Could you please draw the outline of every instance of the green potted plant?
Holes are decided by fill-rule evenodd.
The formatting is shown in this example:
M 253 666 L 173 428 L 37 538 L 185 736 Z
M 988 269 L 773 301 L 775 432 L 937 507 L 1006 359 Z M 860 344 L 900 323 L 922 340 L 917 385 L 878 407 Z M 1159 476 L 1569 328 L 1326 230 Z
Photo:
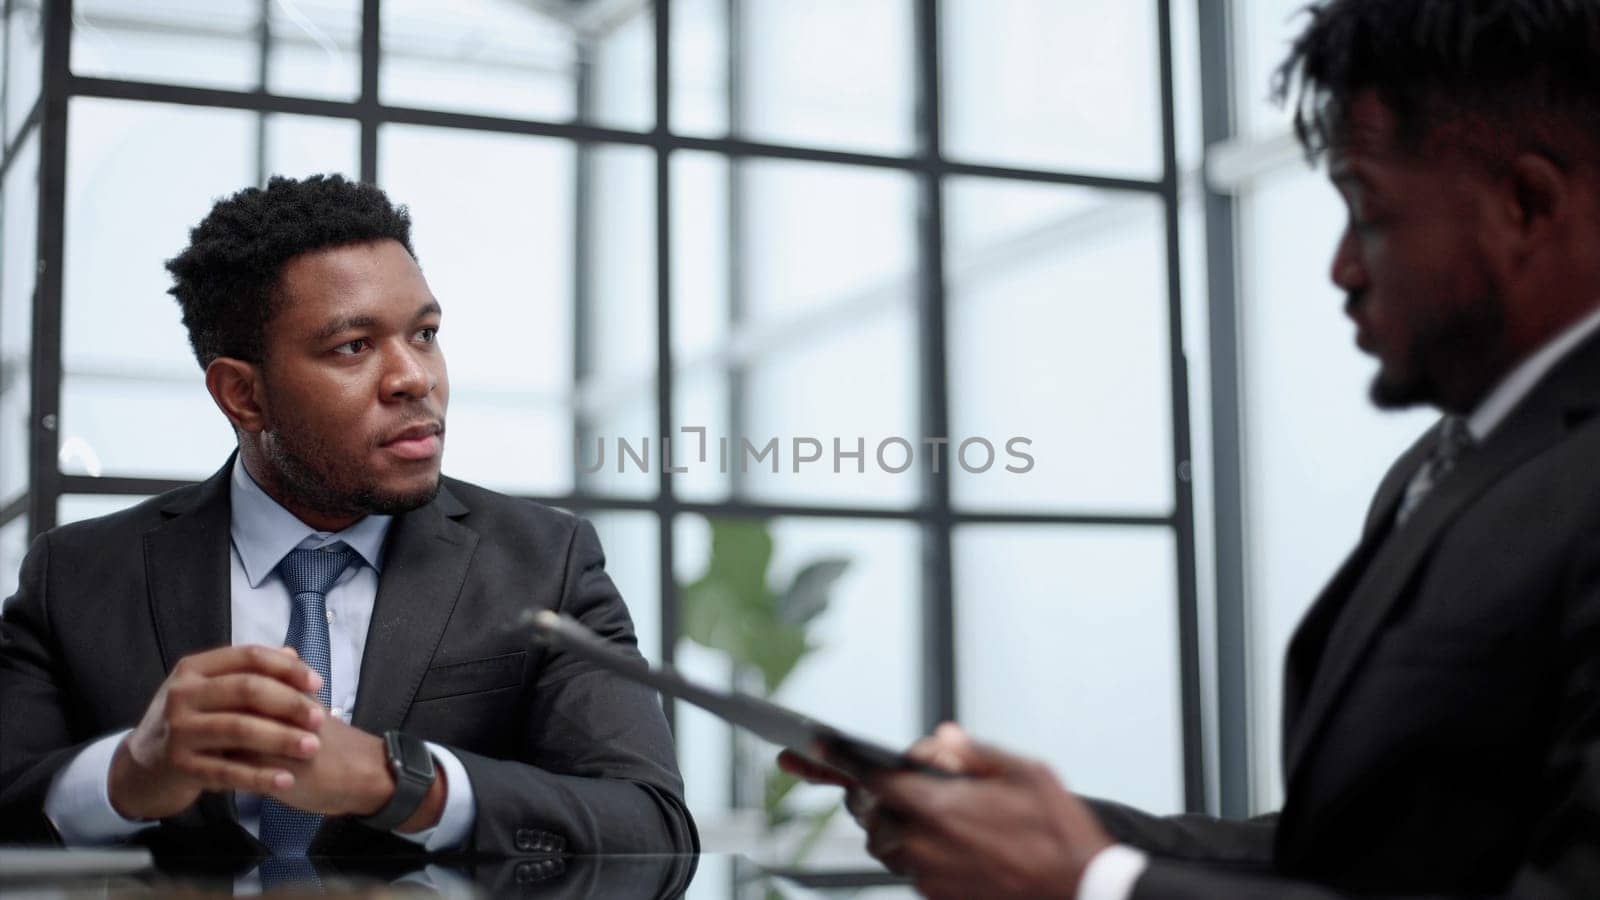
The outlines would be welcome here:
M 848 558 L 825 557 L 804 564 L 784 586 L 773 585 L 768 578 L 774 543 L 766 522 L 754 519 L 711 519 L 711 551 L 705 571 L 697 580 L 680 588 L 680 606 L 685 638 L 727 655 L 733 665 L 734 686 L 772 697 L 804 658 L 819 648 L 810 634 L 813 623 L 828 607 L 835 584 L 849 566 Z M 767 834 L 798 825 L 804 831 L 788 864 L 800 863 L 812 849 L 842 805 L 836 801 L 822 808 L 801 808 L 793 797 L 798 780 L 780 771 L 769 758 L 761 770 L 761 802 Z M 747 764 L 749 742 L 735 731 L 735 771 Z

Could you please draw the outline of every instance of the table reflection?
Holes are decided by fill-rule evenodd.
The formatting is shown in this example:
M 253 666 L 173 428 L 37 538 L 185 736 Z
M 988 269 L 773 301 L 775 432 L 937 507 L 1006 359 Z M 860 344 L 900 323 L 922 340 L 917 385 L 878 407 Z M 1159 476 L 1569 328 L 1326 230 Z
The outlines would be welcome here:
M 28 851 L 32 857 L 9 856 L 0 868 L 0 895 L 9 898 L 165 897 L 198 898 L 263 894 L 270 897 L 327 896 L 370 898 L 403 897 L 476 898 L 687 898 L 693 900 L 804 900 L 811 898 L 856 898 L 874 900 L 915 896 L 904 883 L 881 871 L 840 869 L 771 869 L 738 854 L 578 856 L 410 861 L 385 858 L 309 860 L 305 867 L 261 869 L 254 861 L 157 857 L 141 871 L 113 875 L 63 871 L 72 867 L 50 862 L 49 853 L 68 859 L 71 851 Z

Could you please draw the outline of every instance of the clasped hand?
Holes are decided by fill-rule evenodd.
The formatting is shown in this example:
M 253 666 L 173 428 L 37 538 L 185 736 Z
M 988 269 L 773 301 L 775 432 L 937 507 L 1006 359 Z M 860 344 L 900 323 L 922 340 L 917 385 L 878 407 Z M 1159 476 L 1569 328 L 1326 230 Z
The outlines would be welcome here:
M 112 806 L 126 818 L 157 819 L 172 816 L 190 807 L 203 791 L 239 790 L 274 796 L 291 806 L 328 815 L 369 814 L 382 806 L 394 788 L 379 738 L 348 725 L 322 708 L 315 696 L 322 678 L 287 647 L 237 646 L 202 652 L 180 660 L 157 691 L 140 722 L 116 750 L 108 786 Z
M 947 723 L 906 751 L 913 759 L 966 777 L 942 778 L 910 772 L 885 772 L 860 783 L 843 772 L 785 750 L 778 760 L 782 769 L 809 781 L 845 787 L 847 808 L 867 832 L 867 850 L 892 871 L 911 877 L 917 890 L 928 897 L 1075 897 L 1088 860 L 1113 842 L 1085 804 L 1063 786 L 1047 766 L 975 741 L 956 725 Z

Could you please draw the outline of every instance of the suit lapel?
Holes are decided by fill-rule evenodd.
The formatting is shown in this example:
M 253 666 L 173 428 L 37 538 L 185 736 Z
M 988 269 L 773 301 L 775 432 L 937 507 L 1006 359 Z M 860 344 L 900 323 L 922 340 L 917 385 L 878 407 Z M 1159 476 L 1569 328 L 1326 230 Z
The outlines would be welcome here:
M 1593 408 L 1600 393 L 1600 340 L 1591 337 L 1552 371 L 1474 453 L 1468 454 L 1417 508 L 1405 525 L 1397 529 L 1369 528 L 1362 545 L 1318 601 L 1307 621 L 1309 626 L 1320 611 L 1327 633 L 1321 654 L 1316 657 L 1315 671 L 1302 680 L 1306 700 L 1297 713 L 1286 716 L 1285 765 L 1287 782 L 1291 784 L 1355 671 L 1423 561 L 1446 528 L 1477 498 L 1511 470 L 1556 443 Z M 1390 521 L 1406 480 L 1421 460 L 1415 460 L 1386 492 L 1379 491 L 1385 519 L 1375 513 L 1372 522 Z
M 442 485 L 439 494 L 431 504 L 395 519 L 384 552 L 383 569 L 363 655 L 357 698 L 352 720 L 354 726 L 375 734 L 399 727 L 433 657 L 461 591 L 478 539 L 476 532 L 454 520 L 469 511 Z
M 162 511 L 169 519 L 144 535 L 144 552 L 149 603 L 166 672 L 185 656 L 231 643 L 230 508 L 228 485 L 233 458 L 204 483 L 178 492 Z
M 1395 512 L 1406 485 L 1427 457 L 1435 441 L 1438 429 L 1436 425 L 1420 436 L 1392 467 L 1380 485 L 1367 517 L 1361 539 L 1311 605 L 1295 632 L 1289 645 L 1284 668 L 1285 678 L 1282 702 L 1282 721 L 1283 747 L 1287 749 L 1289 736 L 1294 734 L 1301 711 L 1332 627 L 1355 585 L 1370 563 L 1374 554 L 1388 536 Z M 1288 760 L 1283 759 L 1284 772 L 1289 771 Z
M 161 512 L 170 518 L 143 536 L 148 596 L 164 669 L 169 673 L 182 657 L 231 644 L 231 486 L 232 458 L 206 482 L 177 492 Z M 214 840 L 228 852 L 249 854 L 258 851 L 261 844 L 240 826 L 231 793 L 204 792 L 196 805 L 173 819 L 174 824 L 195 829 L 214 829 Z

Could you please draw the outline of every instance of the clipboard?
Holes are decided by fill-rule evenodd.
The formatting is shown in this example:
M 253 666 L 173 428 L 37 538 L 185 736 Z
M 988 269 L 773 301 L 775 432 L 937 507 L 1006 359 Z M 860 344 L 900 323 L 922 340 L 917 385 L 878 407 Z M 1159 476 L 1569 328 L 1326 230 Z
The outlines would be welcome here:
M 885 771 L 903 771 L 942 777 L 959 777 L 954 773 L 913 760 L 905 754 L 848 733 L 764 699 L 749 694 L 714 688 L 692 681 L 670 666 L 653 667 L 641 659 L 624 654 L 573 618 L 548 610 L 526 612 L 523 618 L 535 631 L 535 640 L 553 644 L 611 672 L 697 706 L 776 745 L 784 747 L 818 763 L 838 769 L 860 781 Z

